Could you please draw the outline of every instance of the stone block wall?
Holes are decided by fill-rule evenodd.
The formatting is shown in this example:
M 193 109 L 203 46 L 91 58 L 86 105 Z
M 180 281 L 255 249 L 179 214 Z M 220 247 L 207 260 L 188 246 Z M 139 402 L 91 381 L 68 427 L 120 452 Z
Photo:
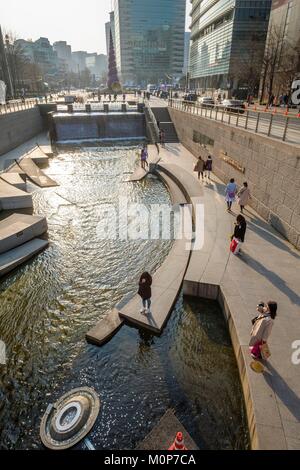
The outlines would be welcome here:
M 181 111 L 169 108 L 170 113 L 181 143 L 197 157 L 201 154 L 205 157 L 208 150 L 213 157 L 214 173 L 226 184 L 230 178 L 234 178 L 240 186 L 244 181 L 248 181 L 252 196 L 251 206 L 276 229 L 294 245 L 299 249 L 300 245 L 300 147 L 282 142 L 274 139 L 237 128 L 215 121 L 197 116 Z M 212 139 L 211 145 L 207 145 L 207 151 L 198 143 L 194 142 L 194 130 Z M 224 156 L 233 160 L 246 170 L 244 174 L 224 160 Z
M 40 114 L 39 107 L 0 115 L 0 156 L 12 150 L 43 131 L 44 125 L 43 120 Z

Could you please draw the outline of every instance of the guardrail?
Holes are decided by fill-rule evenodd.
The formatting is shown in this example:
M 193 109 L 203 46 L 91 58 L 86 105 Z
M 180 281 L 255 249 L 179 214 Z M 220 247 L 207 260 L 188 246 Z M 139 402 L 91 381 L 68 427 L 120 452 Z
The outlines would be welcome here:
M 31 99 L 29 100 L 25 100 L 24 102 L 20 100 L 13 101 L 6 104 L 0 105 L 0 114 L 5 114 L 13 112 L 16 112 L 24 110 L 33 108 L 38 104 L 44 102 L 44 100 L 35 99 Z
M 178 110 L 233 126 L 280 140 L 284 142 L 300 145 L 300 118 L 288 116 L 279 112 L 275 107 L 274 113 L 269 113 L 262 111 L 255 111 L 250 109 L 236 108 L 234 110 L 218 105 L 201 104 L 194 102 L 171 99 L 169 101 L 170 107 Z
M 145 100 L 145 107 L 149 115 L 149 117 L 153 126 L 155 134 L 156 142 L 160 141 L 159 140 L 159 136 L 160 130 L 157 124 L 157 121 L 151 108 L 148 100 Z

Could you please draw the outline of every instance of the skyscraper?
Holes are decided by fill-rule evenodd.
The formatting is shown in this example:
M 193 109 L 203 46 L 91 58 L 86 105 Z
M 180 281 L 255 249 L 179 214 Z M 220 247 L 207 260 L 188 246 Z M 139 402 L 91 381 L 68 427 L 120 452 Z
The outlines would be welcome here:
M 115 30 L 115 43 L 117 67 L 123 84 L 145 85 L 147 83 L 167 82 L 181 77 L 184 63 L 184 49 L 185 15 L 186 0 L 115 0 L 114 10 Z
M 254 92 L 258 92 L 258 87 L 268 27 L 269 18 L 272 0 L 192 0 L 191 48 L 189 69 L 192 88 L 206 90 L 220 89 L 227 90 L 232 93 L 252 82 L 251 86 Z

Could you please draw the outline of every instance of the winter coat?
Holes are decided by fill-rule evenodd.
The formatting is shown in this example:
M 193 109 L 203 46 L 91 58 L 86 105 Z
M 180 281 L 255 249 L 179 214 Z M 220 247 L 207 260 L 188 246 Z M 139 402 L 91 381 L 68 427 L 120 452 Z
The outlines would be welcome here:
M 204 161 L 199 159 L 196 164 L 195 169 L 195 171 L 199 172 L 203 172 L 205 167 L 205 165 Z
M 259 342 L 263 341 L 267 342 L 267 341 L 270 336 L 273 326 L 274 322 L 270 315 L 266 313 L 267 314 L 261 314 L 256 321 L 252 329 L 251 333 L 251 337 L 250 341 L 249 346 L 253 346 Z
M 210 159 L 209 158 L 206 162 L 205 169 L 208 171 L 212 171 L 212 160 Z
M 230 202 L 234 202 L 235 200 L 236 193 L 237 191 L 237 187 L 236 183 L 229 183 L 226 188 L 225 192 L 226 196 L 226 201 Z
M 243 187 L 239 190 L 238 195 L 239 201 L 238 201 L 240 206 L 246 206 L 251 198 L 251 196 L 249 188 Z
M 141 276 L 139 284 L 138 296 L 139 295 L 143 300 L 147 300 L 151 299 L 152 295 L 152 291 L 151 289 L 152 283 L 152 277 L 148 274 L 147 276 L 147 273 L 145 273 Z M 144 280 L 147 282 L 142 282 Z
M 246 221 L 243 221 L 238 224 L 235 225 L 234 233 L 234 237 L 241 241 L 243 243 L 245 239 L 245 235 L 247 227 L 247 225 Z

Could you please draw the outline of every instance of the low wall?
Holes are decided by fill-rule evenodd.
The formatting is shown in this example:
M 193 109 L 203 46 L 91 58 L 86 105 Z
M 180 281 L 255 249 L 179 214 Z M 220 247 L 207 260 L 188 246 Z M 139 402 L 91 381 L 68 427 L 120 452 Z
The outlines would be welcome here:
M 112 113 L 102 114 L 98 113 L 84 114 L 86 113 L 78 114 L 71 115 L 54 114 L 53 119 L 55 124 L 57 140 L 59 142 L 70 140 L 106 139 L 135 138 L 141 138 L 146 137 L 146 126 L 144 113 Z
M 43 131 L 44 125 L 38 107 L 29 109 L 0 115 L 0 156 L 12 150 L 32 138 L 36 135 Z
M 202 155 L 206 157 L 208 151 L 213 157 L 213 172 L 224 182 L 228 182 L 230 178 L 234 178 L 240 186 L 244 181 L 248 181 L 253 198 L 250 205 L 265 219 L 294 245 L 299 249 L 300 245 L 300 148 L 295 146 L 218 122 L 181 111 L 169 108 L 170 113 L 181 143 L 196 156 Z M 201 143 L 207 146 L 207 150 L 201 147 Z

